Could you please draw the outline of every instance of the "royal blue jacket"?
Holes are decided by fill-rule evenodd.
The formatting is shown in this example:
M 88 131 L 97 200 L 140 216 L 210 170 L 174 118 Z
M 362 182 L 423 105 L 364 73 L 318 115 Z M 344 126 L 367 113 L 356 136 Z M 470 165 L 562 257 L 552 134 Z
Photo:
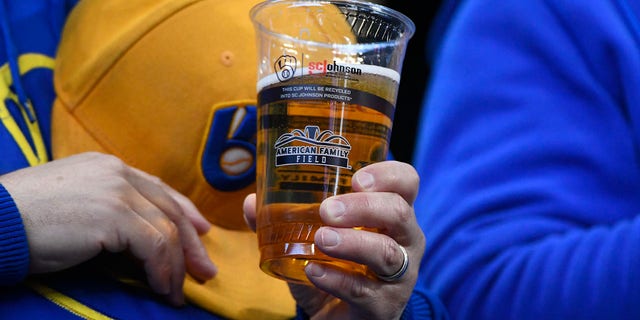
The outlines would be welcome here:
M 145 285 L 135 279 L 145 279 L 140 270 L 128 267 L 132 264 L 121 255 L 106 253 L 86 263 L 62 272 L 37 276 L 28 276 L 29 259 L 28 244 L 19 211 L 8 192 L 0 184 L 0 319 L 154 319 L 221 319 L 216 316 L 192 305 L 176 308 L 166 304 Z M 0 175 L 22 168 L 47 162 L 51 159 L 50 146 L 50 115 L 54 98 L 53 79 L 54 59 L 63 26 L 67 16 L 78 0 L 0 0 L 0 112 Z M 447 315 L 438 300 L 425 288 L 417 288 L 403 313 L 403 319 L 441 319 Z M 298 318 L 306 318 L 300 312 Z
M 421 267 L 420 286 L 431 288 L 443 299 L 453 319 L 640 319 L 640 116 L 640 0 L 474 0 L 470 1 L 445 1 L 443 8 L 455 8 L 439 25 L 445 28 L 432 33 L 442 37 L 431 42 L 433 71 L 421 117 L 414 162 L 421 176 L 420 194 L 416 210 L 427 237 L 426 256 Z

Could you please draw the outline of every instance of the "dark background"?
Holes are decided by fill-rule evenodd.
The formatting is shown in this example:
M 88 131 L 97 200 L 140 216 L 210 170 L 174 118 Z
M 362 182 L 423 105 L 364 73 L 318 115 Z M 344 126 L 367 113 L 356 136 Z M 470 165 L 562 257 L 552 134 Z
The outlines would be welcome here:
M 416 24 L 416 32 L 409 42 L 401 74 L 401 79 L 395 113 L 390 148 L 395 159 L 406 162 L 411 162 L 415 140 L 415 133 L 424 94 L 430 71 L 426 58 L 426 43 L 428 30 L 441 1 L 414 1 L 384 0 L 379 2 L 408 16 Z

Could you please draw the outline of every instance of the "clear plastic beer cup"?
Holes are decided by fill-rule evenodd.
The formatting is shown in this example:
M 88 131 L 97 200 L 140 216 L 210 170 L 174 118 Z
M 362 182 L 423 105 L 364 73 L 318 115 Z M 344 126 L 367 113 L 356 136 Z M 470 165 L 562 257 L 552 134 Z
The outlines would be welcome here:
M 333 0 L 316 1 L 294 0 L 269 0 L 254 6 L 250 13 L 256 32 L 258 55 L 257 214 L 257 232 L 261 256 L 260 267 L 266 273 L 289 282 L 309 284 L 303 268 L 311 261 L 329 264 L 370 276 L 366 266 L 328 256 L 314 246 L 314 234 L 322 224 L 319 214 L 320 203 L 330 196 L 351 192 L 351 178 L 357 170 L 369 164 L 386 159 L 401 72 L 406 46 L 415 30 L 413 22 L 406 16 L 392 9 L 369 2 Z M 376 231 L 363 226 L 365 231 Z

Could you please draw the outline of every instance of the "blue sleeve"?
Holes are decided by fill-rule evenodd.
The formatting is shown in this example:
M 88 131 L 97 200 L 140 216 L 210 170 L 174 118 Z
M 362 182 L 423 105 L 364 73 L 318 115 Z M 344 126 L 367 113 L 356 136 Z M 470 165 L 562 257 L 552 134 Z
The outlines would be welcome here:
M 19 282 L 25 278 L 28 272 L 29 262 L 29 250 L 26 235 L 20 214 L 12 198 L 5 188 L 0 183 L 0 285 L 10 285 Z
M 448 320 L 449 316 L 447 311 L 439 298 L 426 288 L 422 288 L 417 286 L 414 290 L 411 297 L 406 306 L 400 319 L 401 320 Z
M 602 1 L 594 0 L 477 0 L 461 3 L 439 48 L 421 120 L 414 160 L 421 177 L 420 194 L 415 206 L 419 221 L 427 236 L 427 247 L 420 274 L 419 285 L 430 288 L 441 297 L 453 319 L 640 319 L 640 171 L 640 37 L 638 15 L 640 4 L 629 5 L 625 0 Z

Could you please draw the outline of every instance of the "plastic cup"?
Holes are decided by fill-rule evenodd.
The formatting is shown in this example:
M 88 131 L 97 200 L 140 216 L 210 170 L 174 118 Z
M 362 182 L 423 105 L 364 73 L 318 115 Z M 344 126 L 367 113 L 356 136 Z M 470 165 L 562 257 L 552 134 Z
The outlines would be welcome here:
M 260 267 L 267 274 L 294 283 L 310 284 L 303 269 L 311 260 L 371 276 L 366 266 L 328 256 L 314 246 L 314 234 L 323 224 L 319 215 L 319 204 L 329 196 L 351 192 L 351 178 L 358 169 L 387 158 L 401 70 L 407 44 L 416 29 L 414 23 L 403 14 L 384 6 L 368 2 L 331 0 L 327 1 L 271 0 L 257 4 L 250 13 L 256 32 L 258 55 L 257 214 L 257 232 L 261 256 Z M 377 231 L 364 225 L 359 228 L 366 232 Z

